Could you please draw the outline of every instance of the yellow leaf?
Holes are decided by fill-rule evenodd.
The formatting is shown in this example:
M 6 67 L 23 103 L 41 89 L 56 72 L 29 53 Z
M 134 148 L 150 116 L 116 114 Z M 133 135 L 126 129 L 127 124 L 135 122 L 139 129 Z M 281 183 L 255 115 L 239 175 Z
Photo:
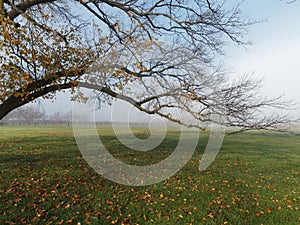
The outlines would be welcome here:
M 68 220 L 67 219 L 66 223 L 72 223 L 73 222 L 73 218 Z

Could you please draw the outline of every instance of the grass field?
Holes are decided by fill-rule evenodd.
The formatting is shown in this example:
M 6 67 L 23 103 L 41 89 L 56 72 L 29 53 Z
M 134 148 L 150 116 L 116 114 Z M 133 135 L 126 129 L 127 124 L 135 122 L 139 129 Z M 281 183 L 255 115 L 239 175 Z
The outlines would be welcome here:
M 263 224 L 267 225 L 300 224 L 300 138 L 285 134 L 255 133 L 240 134 L 226 138 L 216 161 L 204 172 L 198 172 L 199 161 L 207 140 L 207 136 L 201 136 L 197 149 L 192 159 L 180 172 L 161 183 L 144 187 L 132 187 L 119 185 L 103 178 L 90 168 L 82 157 L 76 145 L 71 127 L 0 127 L 0 224 L 141 224 L 168 224 L 172 225 L 183 224 Z M 153 151 L 137 154 L 133 157 L 132 152 L 121 145 L 113 135 L 113 131 L 108 127 L 99 128 L 102 134 L 102 139 L 108 149 L 114 154 L 123 160 L 134 164 L 150 164 L 166 157 L 176 145 L 178 133 L 171 130 L 159 148 Z M 135 128 L 134 131 L 138 137 L 144 138 L 148 135 L 143 128 Z

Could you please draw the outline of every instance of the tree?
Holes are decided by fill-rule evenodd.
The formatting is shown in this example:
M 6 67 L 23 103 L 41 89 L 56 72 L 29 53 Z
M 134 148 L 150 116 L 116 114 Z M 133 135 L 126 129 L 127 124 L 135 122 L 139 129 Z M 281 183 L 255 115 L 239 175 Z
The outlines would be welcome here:
M 67 121 L 65 118 L 64 114 L 60 112 L 55 112 L 48 117 L 50 121 L 52 121 L 56 123 L 60 123 L 64 121 Z
M 48 116 L 48 120 L 55 123 L 59 124 L 60 123 L 67 123 L 69 125 L 71 123 L 72 119 L 72 111 L 67 111 L 69 112 L 62 113 L 58 111 L 57 111 Z M 73 113 L 76 115 L 73 115 L 77 120 L 82 121 L 87 121 L 89 119 L 88 115 L 82 114 L 78 114 Z
M 28 106 L 19 107 L 11 112 L 6 116 L 5 117 L 6 120 L 14 120 L 23 121 L 29 124 L 30 124 L 39 120 L 43 120 L 47 117 L 46 116 L 45 112 L 41 109 L 37 107 L 32 105 L 28 105 Z
M 214 120 L 215 116 L 222 116 L 222 120 L 214 121 L 227 126 L 236 126 L 242 130 L 255 129 L 275 129 L 289 121 L 286 116 L 276 115 L 266 116 L 265 107 L 283 108 L 287 106 L 280 98 L 269 99 L 256 95 L 261 83 L 249 77 L 244 77 L 237 81 L 229 84 L 224 71 L 219 67 L 214 59 L 218 54 L 223 54 L 223 46 L 229 41 L 239 45 L 247 44 L 244 38 L 250 25 L 256 23 L 243 16 L 239 4 L 232 8 L 228 8 L 224 1 L 204 0 L 184 1 L 180 0 L 152 1 L 130 0 L 72 0 L 67 1 L 59 0 L 1 0 L 1 32 L 0 41 L 1 45 L 0 104 L 0 119 L 14 109 L 39 98 L 54 98 L 57 91 L 71 90 L 74 95 L 73 100 L 87 100 L 87 96 L 75 91 L 78 85 L 98 91 L 97 98 L 101 101 L 110 101 L 115 98 L 120 98 L 132 104 L 140 110 L 150 114 L 156 114 L 175 122 L 204 129 L 203 125 L 183 120 L 174 114 L 174 109 L 187 113 L 193 118 L 202 122 Z M 166 39 L 173 44 L 165 44 Z

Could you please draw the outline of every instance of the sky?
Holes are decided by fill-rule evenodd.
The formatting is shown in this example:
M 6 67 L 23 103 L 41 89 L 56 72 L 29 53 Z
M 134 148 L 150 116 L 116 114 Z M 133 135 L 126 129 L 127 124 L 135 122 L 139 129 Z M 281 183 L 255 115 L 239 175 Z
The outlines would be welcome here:
M 286 99 L 295 99 L 295 102 L 300 104 L 300 12 L 300 1 L 298 0 L 292 4 L 286 4 L 287 1 L 273 0 L 245 0 L 242 5 L 242 9 L 250 18 L 265 21 L 254 25 L 249 29 L 249 33 L 245 38 L 253 43 L 245 49 L 245 48 L 232 45 L 228 45 L 225 49 L 226 57 L 222 59 L 228 68 L 234 70 L 236 76 L 252 73 L 254 77 L 263 78 L 263 86 L 262 93 L 272 97 L 284 94 Z M 66 112 L 71 110 L 72 104 L 69 100 L 69 96 L 61 94 L 59 94 L 57 100 L 53 104 L 49 101 L 43 101 L 42 105 L 48 114 L 58 111 Z M 111 108 L 104 106 L 100 114 L 101 120 L 110 120 L 110 114 Z M 144 120 L 145 115 L 138 113 L 139 121 Z M 228 0 L 229 4 L 239 2 L 232 0 Z
M 300 66 L 299 68 L 300 59 L 300 1 L 297 1 L 292 4 L 286 4 L 285 2 L 273 0 L 266 0 L 262 1 L 256 0 L 249 0 L 244 2 L 243 9 L 250 17 L 265 20 L 267 21 L 252 26 L 247 37 L 253 43 L 246 51 L 242 48 L 238 48 L 230 47 L 226 53 L 230 56 L 227 63 L 240 73 L 250 73 L 254 72 L 254 77 L 263 78 L 264 86 L 263 91 L 269 95 L 274 96 L 283 94 L 288 98 L 292 98 L 296 101 L 300 101 Z

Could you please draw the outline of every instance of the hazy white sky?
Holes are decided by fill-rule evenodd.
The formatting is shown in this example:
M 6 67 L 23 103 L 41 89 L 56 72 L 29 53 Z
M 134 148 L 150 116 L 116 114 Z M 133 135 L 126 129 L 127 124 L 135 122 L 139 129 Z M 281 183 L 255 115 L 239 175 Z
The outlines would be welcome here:
M 257 24 L 250 28 L 247 39 L 253 42 L 253 45 L 249 46 L 247 52 L 244 48 L 235 46 L 229 46 L 225 49 L 228 56 L 224 60 L 228 67 L 232 68 L 239 74 L 251 73 L 254 72 L 254 76 L 260 78 L 264 78 L 264 85 L 263 92 L 271 96 L 277 96 L 283 94 L 288 98 L 293 98 L 300 103 L 300 1 L 298 0 L 291 5 L 279 0 L 246 0 L 241 7 L 249 17 L 255 19 L 267 19 L 267 21 Z M 46 111 L 50 113 L 57 111 L 65 112 L 71 110 L 72 104 L 66 96 L 59 94 L 56 102 L 52 103 L 45 101 L 43 104 Z M 109 108 L 104 106 L 102 115 L 103 120 L 109 119 Z M 234 3 L 239 1 L 229 0 L 228 3 Z
M 264 78 L 264 91 L 270 95 L 279 95 L 283 93 L 288 97 L 293 98 L 298 101 L 300 101 L 300 50 L 300 1 L 297 1 L 292 4 L 287 4 L 281 1 L 275 0 L 266 0 L 262 1 L 256 0 L 248 0 L 244 2 L 243 8 L 247 14 L 253 18 L 267 19 L 267 21 L 253 26 L 250 30 L 248 37 L 254 44 L 248 47 L 248 52 L 241 48 L 231 48 L 226 52 L 231 56 L 228 61 L 239 73 L 255 72 L 255 76 Z

